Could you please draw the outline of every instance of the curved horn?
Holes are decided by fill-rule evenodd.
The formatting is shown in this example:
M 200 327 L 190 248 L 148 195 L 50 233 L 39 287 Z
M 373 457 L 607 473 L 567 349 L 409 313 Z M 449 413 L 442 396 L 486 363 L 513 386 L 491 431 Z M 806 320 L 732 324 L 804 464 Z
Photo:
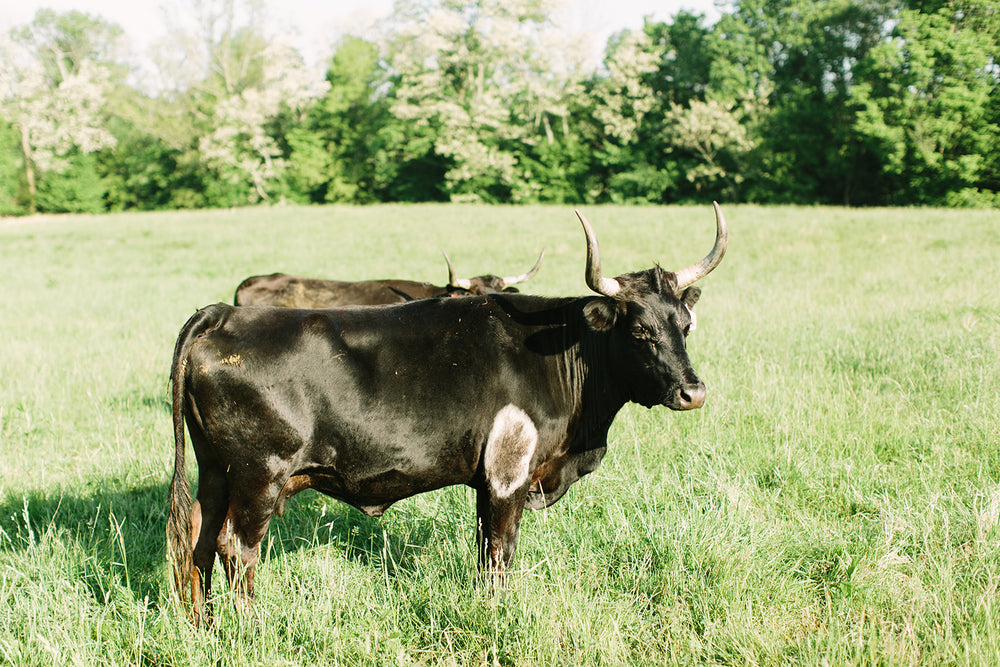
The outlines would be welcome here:
M 677 289 L 680 290 L 694 283 L 708 274 L 720 263 L 727 248 L 728 233 L 726 223 L 721 210 L 717 202 L 712 202 L 715 210 L 717 228 L 715 244 L 707 256 L 699 262 L 676 272 Z
M 539 269 L 545 254 L 544 248 L 541 252 L 539 257 L 532 269 L 527 272 L 517 276 L 511 277 L 501 277 L 500 279 L 505 287 L 511 285 L 527 281 L 535 275 Z
M 574 210 L 583 226 L 587 240 L 587 256 L 586 279 L 587 285 L 594 291 L 603 295 L 613 297 L 622 289 L 618 280 L 601 277 L 601 263 L 599 249 L 595 234 L 588 220 L 579 210 Z
M 442 250 L 442 254 L 443 254 L 447 264 L 449 273 L 448 285 L 465 289 L 471 289 L 472 285 L 471 280 L 456 278 L 454 269 L 449 257 L 446 252 Z

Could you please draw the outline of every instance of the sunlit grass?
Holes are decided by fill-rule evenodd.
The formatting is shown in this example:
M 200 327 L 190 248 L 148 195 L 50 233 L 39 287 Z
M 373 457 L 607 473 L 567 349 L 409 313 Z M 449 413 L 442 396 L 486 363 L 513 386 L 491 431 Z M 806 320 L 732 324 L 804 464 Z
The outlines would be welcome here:
M 173 602 L 164 550 L 166 495 L 172 457 L 167 374 L 176 331 L 196 307 L 230 299 L 242 277 L 278 271 L 348 279 L 402 277 L 441 283 L 447 278 L 441 248 L 465 274 L 524 272 L 545 247 L 546 263 L 524 292 L 583 295 L 584 237 L 569 207 L 427 206 L 261 209 L 0 222 L 0 256 L 6 274 L 0 324 L 0 664 L 343 665 L 428 664 L 988 664 L 1000 661 L 1000 528 L 1000 216 L 994 212 L 727 207 L 731 248 L 719 269 L 704 281 L 698 328 L 688 343 L 695 367 L 710 389 L 707 406 L 689 415 L 629 406 L 618 416 L 605 463 L 548 510 L 526 515 L 510 589 L 497 598 L 474 586 L 473 494 L 458 487 L 405 500 L 376 520 L 312 491 L 299 495 L 269 530 L 258 575 L 258 623 L 238 621 L 217 570 L 218 624 L 211 631 L 191 628 Z M 712 245 L 712 212 L 710 205 L 696 208 L 595 207 L 586 211 L 602 243 L 606 273 L 695 261 Z

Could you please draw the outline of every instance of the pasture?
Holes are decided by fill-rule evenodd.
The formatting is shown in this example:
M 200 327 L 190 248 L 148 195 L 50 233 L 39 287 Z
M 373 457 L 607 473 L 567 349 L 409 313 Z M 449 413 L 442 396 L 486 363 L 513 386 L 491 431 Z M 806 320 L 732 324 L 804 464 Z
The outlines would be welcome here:
M 0 221 L 0 604 L 0 665 L 278 665 L 997 664 L 1000 656 L 1000 215 L 995 211 L 724 206 L 731 238 L 721 266 L 701 282 L 698 328 L 688 340 L 693 364 L 709 391 L 705 407 L 687 414 L 628 405 L 613 425 L 605 463 L 548 510 L 526 513 L 508 591 L 499 597 L 475 586 L 474 499 L 470 489 L 455 487 L 402 501 L 377 520 L 310 490 L 295 497 L 270 526 L 257 572 L 257 622 L 239 622 L 217 571 L 215 628 L 191 628 L 174 600 L 165 553 L 165 522 L 173 453 L 167 378 L 175 336 L 187 317 L 202 305 L 227 300 L 244 276 L 277 271 L 342 279 L 402 277 L 445 283 L 444 248 L 462 275 L 521 273 L 546 249 L 545 263 L 523 292 L 555 295 L 584 294 L 585 239 L 570 206 L 504 207 L 387 205 L 136 214 Z M 606 276 L 660 264 L 671 270 L 703 257 L 715 234 L 710 201 L 699 207 L 586 207 L 600 242 Z

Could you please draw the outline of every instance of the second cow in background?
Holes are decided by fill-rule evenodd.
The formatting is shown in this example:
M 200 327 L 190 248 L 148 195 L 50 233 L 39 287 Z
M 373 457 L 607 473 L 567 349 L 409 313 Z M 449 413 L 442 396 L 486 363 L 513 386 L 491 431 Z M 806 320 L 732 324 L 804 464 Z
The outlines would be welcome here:
M 516 276 L 502 277 L 489 274 L 468 279 L 457 278 L 448 255 L 444 254 L 450 273 L 447 286 L 439 286 L 424 282 L 396 279 L 357 281 L 339 281 L 293 276 L 281 273 L 248 277 L 240 284 L 234 296 L 234 306 L 261 305 L 300 308 L 327 308 L 351 305 L 381 305 L 432 297 L 477 295 L 505 291 L 517 291 L 513 285 L 527 281 L 537 273 L 544 256 L 544 249 L 533 267 L 527 272 Z

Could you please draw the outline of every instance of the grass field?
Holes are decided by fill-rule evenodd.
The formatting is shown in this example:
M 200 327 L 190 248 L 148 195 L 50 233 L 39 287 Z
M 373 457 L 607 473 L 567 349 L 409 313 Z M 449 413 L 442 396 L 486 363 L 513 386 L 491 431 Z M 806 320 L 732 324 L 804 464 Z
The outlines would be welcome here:
M 987 211 L 726 207 L 731 242 L 723 264 L 702 283 L 698 330 L 688 340 L 693 364 L 710 390 L 705 408 L 691 413 L 627 406 L 614 424 L 604 465 L 548 510 L 526 514 L 509 590 L 497 598 L 474 585 L 474 494 L 460 486 L 402 501 L 377 520 L 311 491 L 298 495 L 268 532 L 257 578 L 259 623 L 238 621 L 221 582 L 214 629 L 192 629 L 172 597 L 165 551 L 166 492 L 173 458 L 167 378 L 173 344 L 180 326 L 200 305 L 229 300 L 242 277 L 276 271 L 349 279 L 400 277 L 445 282 L 444 248 L 462 274 L 521 273 L 547 248 L 545 264 L 524 292 L 557 295 L 584 294 L 584 237 L 569 207 L 487 207 L 432 205 L 260 209 L 0 221 L 0 262 L 5 286 L 0 302 L 0 665 L 638 665 L 657 664 L 816 665 L 999 664 L 1000 648 L 1000 213 Z M 713 243 L 712 208 L 587 208 L 601 242 L 606 276 L 660 264 L 672 269 L 699 259 Z

